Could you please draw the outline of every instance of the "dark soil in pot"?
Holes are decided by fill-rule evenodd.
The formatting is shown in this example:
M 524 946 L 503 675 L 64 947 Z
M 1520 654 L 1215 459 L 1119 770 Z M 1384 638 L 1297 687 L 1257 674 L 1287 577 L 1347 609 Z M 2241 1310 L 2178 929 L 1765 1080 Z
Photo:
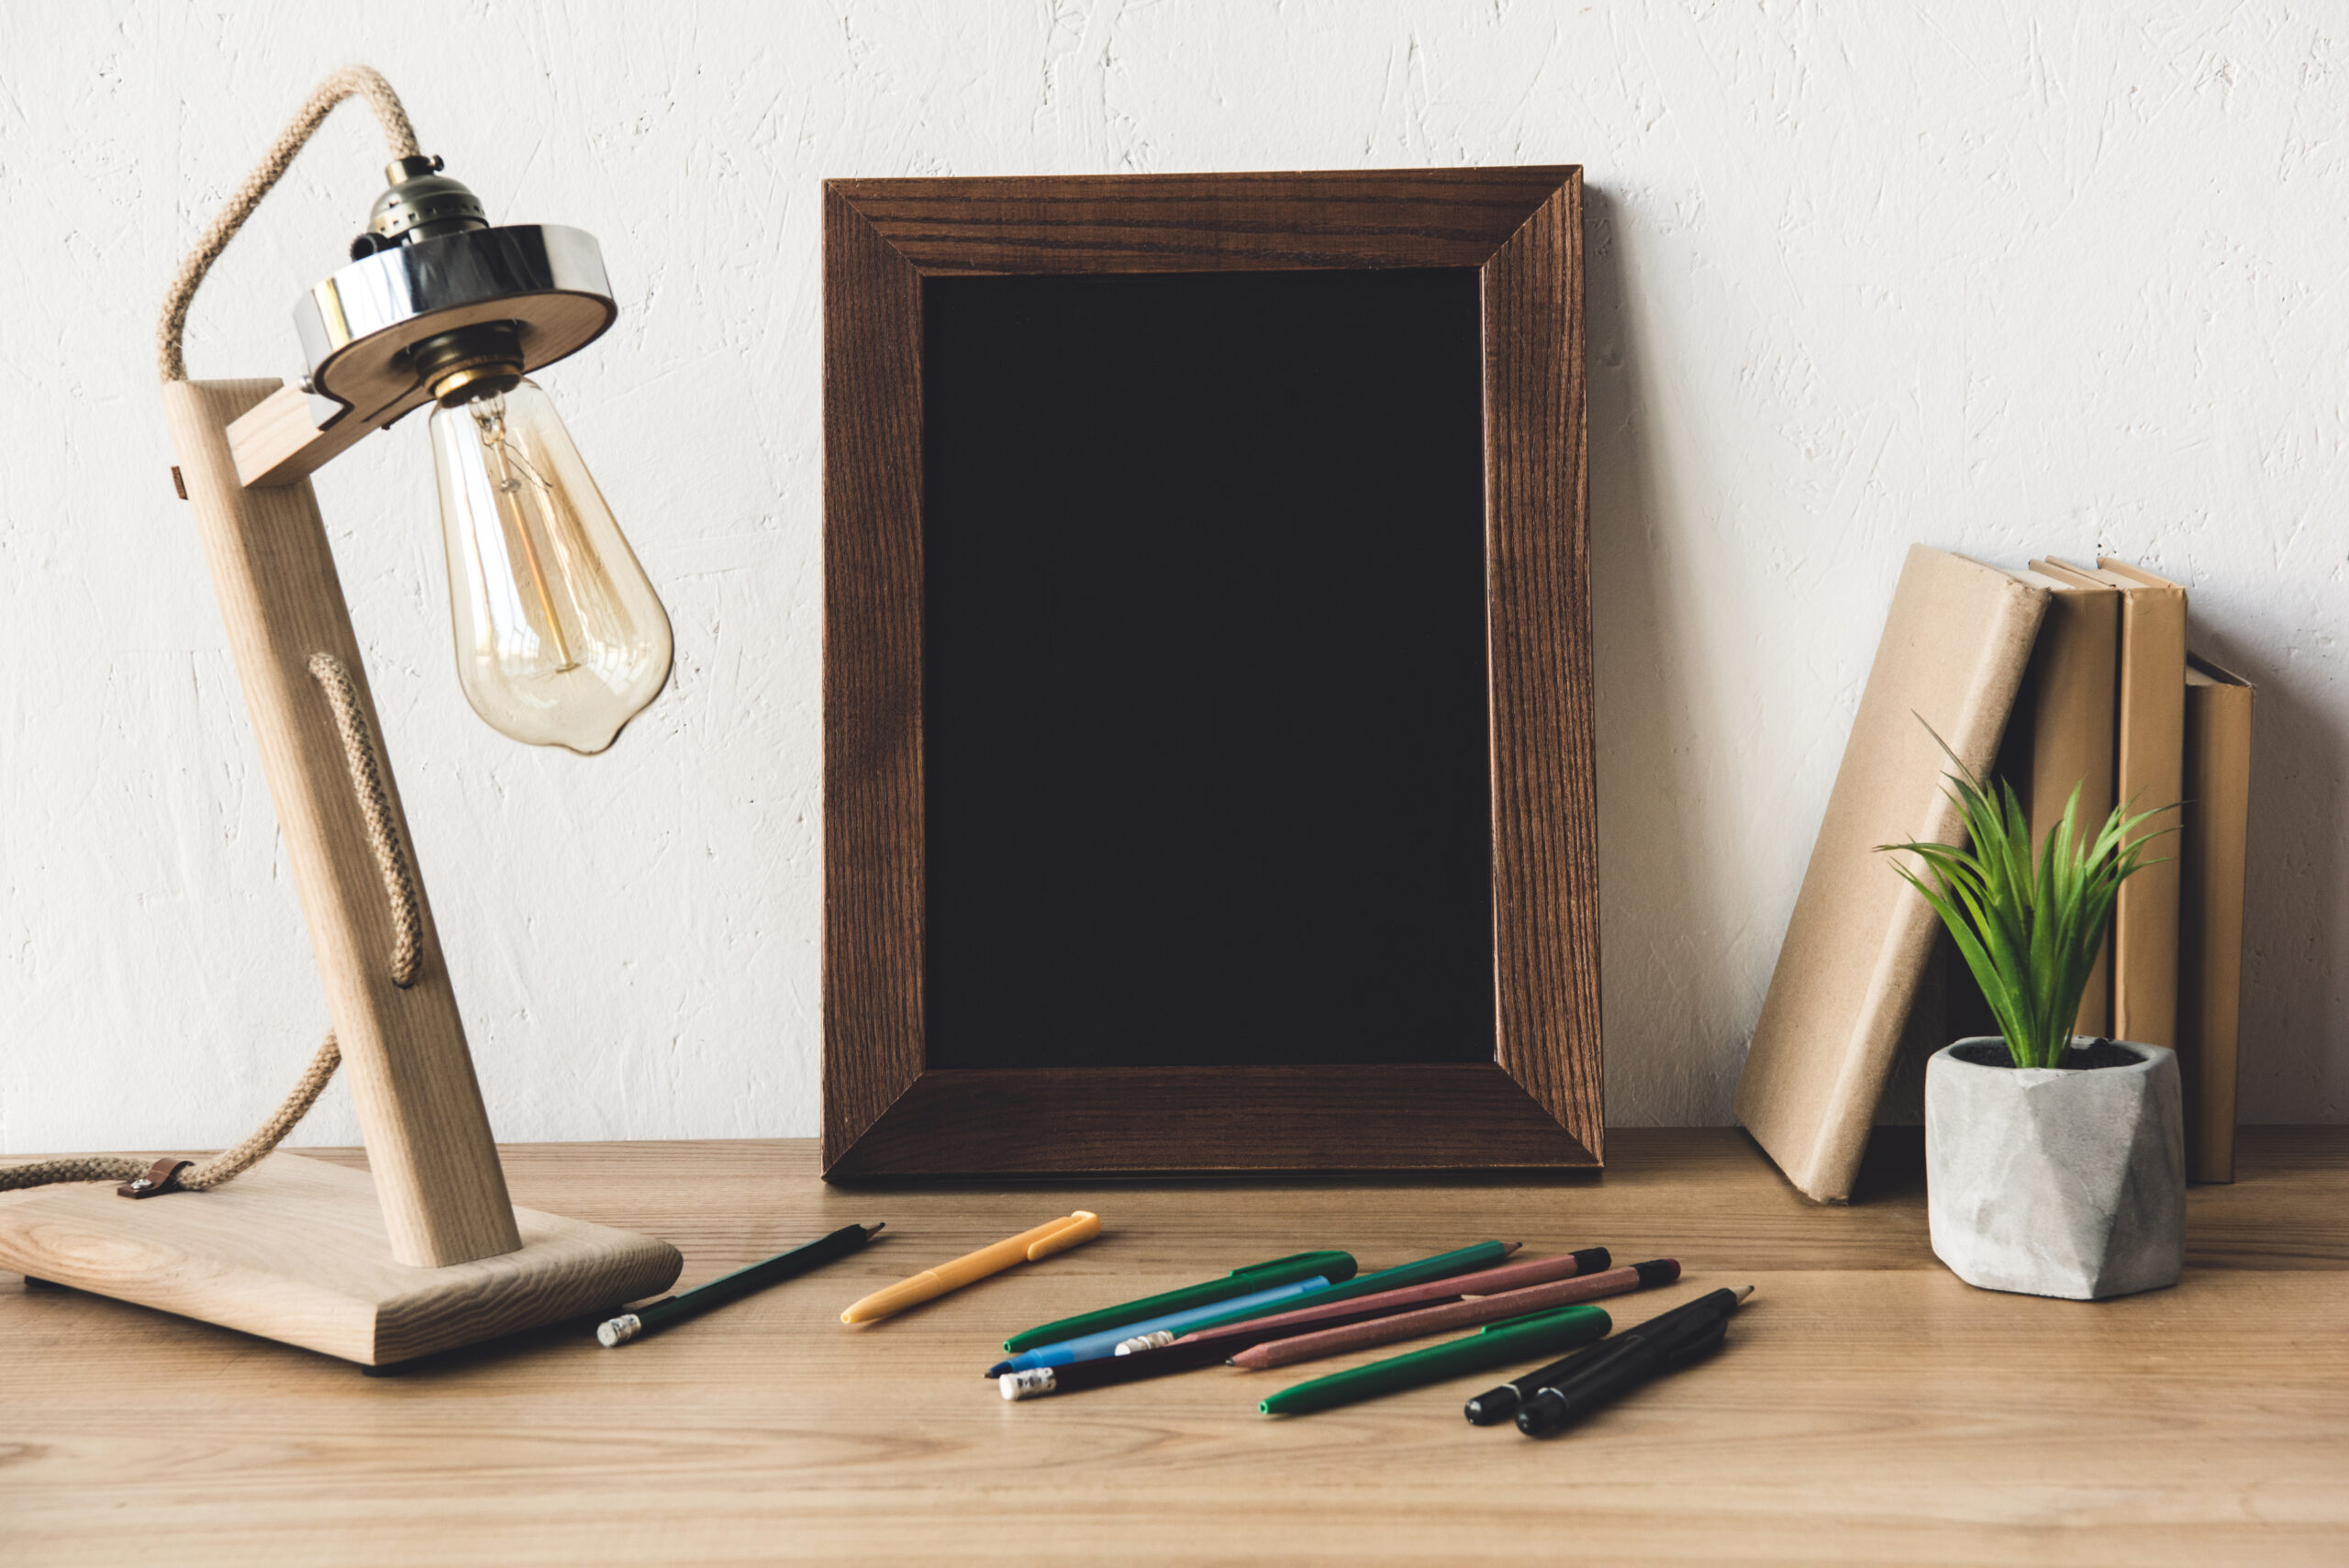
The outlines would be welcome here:
M 2076 1045 L 2067 1050 L 2056 1066 L 2060 1070 L 2074 1071 L 2140 1065 L 2146 1058 L 2109 1040 L 2099 1039 L 2084 1046 Z M 1961 1045 L 1952 1049 L 1951 1055 L 1972 1065 L 2011 1069 L 2015 1064 L 2004 1040 L 1987 1043 Z

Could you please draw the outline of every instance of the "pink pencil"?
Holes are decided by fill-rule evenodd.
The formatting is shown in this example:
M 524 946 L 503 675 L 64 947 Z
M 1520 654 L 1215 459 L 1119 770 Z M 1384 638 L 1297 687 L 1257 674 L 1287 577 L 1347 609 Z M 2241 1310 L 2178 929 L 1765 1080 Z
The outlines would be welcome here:
M 1230 1357 L 1231 1364 L 1252 1370 L 1262 1370 L 1518 1316 L 1676 1281 L 1680 1271 L 1676 1261 L 1664 1258 L 1592 1274 L 1259 1343 Z

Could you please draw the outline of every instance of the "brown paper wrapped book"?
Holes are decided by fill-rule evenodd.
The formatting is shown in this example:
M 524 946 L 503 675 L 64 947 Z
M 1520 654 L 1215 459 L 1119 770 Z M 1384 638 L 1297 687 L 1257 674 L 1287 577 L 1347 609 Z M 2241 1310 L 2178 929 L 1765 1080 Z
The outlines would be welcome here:
M 1960 766 L 1983 773 L 1995 761 L 2052 592 L 2005 572 L 1943 551 L 1915 545 L 1906 562 L 1743 1070 L 1736 1115 L 1800 1190 L 1821 1202 L 1848 1200 L 1877 1104 L 1939 925 L 1933 912 L 1896 876 L 1876 846 L 1910 840 L 1952 840 L 1960 820 L 1943 784 L 1954 764 L 1934 736 L 1946 742 Z
M 2110 584 L 2032 570 L 2014 573 L 2024 582 L 2051 589 L 2052 596 L 2001 748 L 1996 773 L 2015 789 L 2030 821 L 2034 854 L 2060 819 L 2076 786 L 2078 791 L 2076 821 L 2101 824 L 2116 804 L 2116 701 L 2121 594 Z M 2074 1029 L 2080 1033 L 2099 1036 L 2109 1031 L 2111 997 L 2110 935 L 2103 956 L 2090 977 Z
M 2117 745 L 2118 799 L 2138 812 L 2170 806 L 2181 800 L 2185 720 L 2187 595 L 2184 587 L 2114 559 L 2101 557 L 2094 569 L 2056 562 L 2033 562 L 2034 569 L 2110 585 L 2121 593 Z M 2179 864 L 2174 849 L 2166 849 L 2121 887 L 2113 915 L 2112 1036 L 2168 1048 L 2177 1044 L 2179 939 Z M 2174 812 L 2154 819 L 2152 830 L 2174 829 L 2178 819 Z
M 2250 684 L 2208 662 L 2190 655 L 2186 679 L 2184 818 L 2177 853 L 2182 876 L 2177 1040 L 2183 1083 L 2188 1173 L 2193 1181 L 2232 1182 L 2240 999 L 2254 690 Z

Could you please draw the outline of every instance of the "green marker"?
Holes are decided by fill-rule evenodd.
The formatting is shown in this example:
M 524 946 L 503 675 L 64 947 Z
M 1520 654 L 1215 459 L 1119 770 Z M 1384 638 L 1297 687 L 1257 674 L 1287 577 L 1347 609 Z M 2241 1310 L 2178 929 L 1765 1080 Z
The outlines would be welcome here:
M 1508 1259 L 1520 1244 L 1486 1241 L 1353 1278 L 1343 1284 L 1333 1275 L 1330 1288 L 1312 1294 L 1310 1304 L 1316 1307 L 1495 1266 Z M 1196 1333 L 1282 1310 L 1282 1303 L 1238 1312 L 1193 1324 L 1186 1332 Z
M 1605 1337 L 1612 1324 L 1606 1310 L 1587 1305 L 1575 1305 L 1488 1324 L 1477 1334 L 1305 1382 L 1272 1394 L 1260 1403 L 1260 1412 L 1270 1416 L 1304 1414 L 1420 1385 L 1514 1361 L 1545 1354 Z
M 1319 1251 L 1300 1253 L 1231 1271 L 1228 1276 L 1028 1329 L 1004 1340 L 1004 1350 L 1014 1352 L 1086 1335 L 1316 1277 L 1327 1278 L 1334 1285 L 1355 1277 L 1357 1261 L 1345 1251 Z M 1324 1291 L 1312 1296 L 1316 1303 L 1330 1298 Z

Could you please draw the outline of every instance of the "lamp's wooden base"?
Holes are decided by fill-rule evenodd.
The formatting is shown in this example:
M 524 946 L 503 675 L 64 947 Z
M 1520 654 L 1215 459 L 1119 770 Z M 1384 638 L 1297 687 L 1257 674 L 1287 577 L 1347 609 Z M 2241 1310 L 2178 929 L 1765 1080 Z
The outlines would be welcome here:
M 280 1153 L 216 1191 L 128 1200 L 117 1195 L 112 1184 L 76 1184 L 0 1195 L 0 1268 L 264 1336 L 367 1365 L 389 1364 L 652 1296 L 674 1282 L 683 1260 L 665 1241 L 528 1209 L 514 1209 L 524 1246 L 517 1251 L 441 1268 L 415 1267 L 394 1262 L 373 1183 L 365 1173 Z

